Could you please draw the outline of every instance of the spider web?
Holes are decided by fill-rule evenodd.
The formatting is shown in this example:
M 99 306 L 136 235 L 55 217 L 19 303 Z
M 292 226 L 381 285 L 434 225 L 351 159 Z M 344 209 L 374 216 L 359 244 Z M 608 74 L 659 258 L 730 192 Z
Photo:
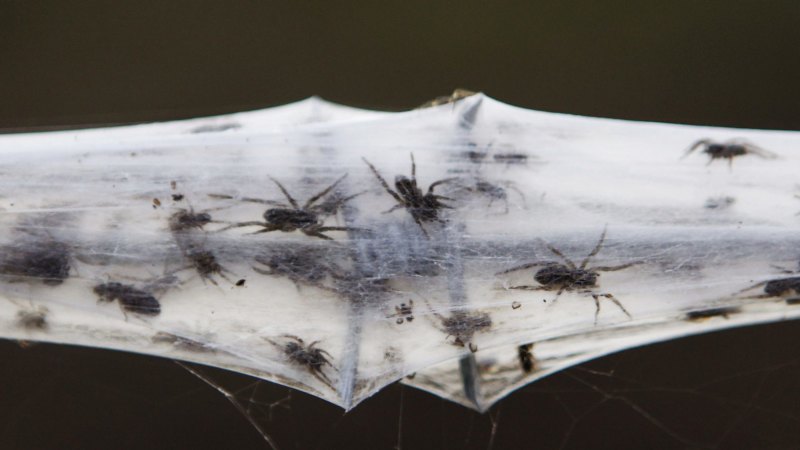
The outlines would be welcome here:
M 797 262 L 795 166 L 797 133 L 635 123 L 525 111 L 476 95 L 451 104 L 399 114 L 359 111 L 314 99 L 285 107 L 208 119 L 114 129 L 4 136 L 0 142 L 5 163 L 0 316 L 0 333 L 10 339 L 66 343 L 144 353 L 234 370 L 297 389 L 349 409 L 397 381 L 488 414 L 490 438 L 481 442 L 494 446 L 509 420 L 497 402 L 531 382 L 592 359 L 629 348 L 688 335 L 797 317 L 797 288 L 791 275 Z M 615 370 L 568 371 L 572 386 L 596 397 L 590 409 L 563 408 L 573 431 L 609 405 L 622 404 L 682 446 L 714 446 L 641 407 L 626 390 L 605 386 L 602 380 L 627 381 Z M 296 396 L 262 396 L 263 383 L 247 381 L 244 387 L 229 389 L 195 366 L 187 366 L 201 381 L 215 386 L 273 447 L 268 425 L 287 411 L 296 414 Z M 743 135 L 776 156 L 762 159 L 758 153 L 740 155 L 730 168 L 699 152 L 679 160 L 686 147 L 701 139 L 725 142 Z M 520 367 L 519 347 L 533 343 L 530 371 Z M 399 414 L 397 445 L 403 447 L 411 419 Z M 555 269 L 573 281 L 549 285 Z M 194 217 L 180 228 L 177 213 Z M 161 306 L 142 315 L 141 304 Z M 405 399 L 411 390 L 397 387 Z

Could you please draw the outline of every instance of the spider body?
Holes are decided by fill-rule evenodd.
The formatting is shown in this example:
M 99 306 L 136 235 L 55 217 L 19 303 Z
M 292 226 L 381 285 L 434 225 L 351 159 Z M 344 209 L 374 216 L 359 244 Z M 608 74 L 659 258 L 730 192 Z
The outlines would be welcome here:
M 213 222 L 211 215 L 206 212 L 196 213 L 192 210 L 181 209 L 172 215 L 169 220 L 169 227 L 172 232 L 181 232 L 193 229 L 201 229 L 209 223 Z
M 263 228 L 254 234 L 276 231 L 288 232 L 299 231 L 309 236 L 327 240 L 333 239 L 323 233 L 329 231 L 364 231 L 359 228 L 324 226 L 324 217 L 336 214 L 346 202 L 360 194 L 344 197 L 339 194 L 332 194 L 337 198 L 333 200 L 327 199 L 318 205 L 316 202 L 330 193 L 347 176 L 344 175 L 322 191 L 311 197 L 304 205 L 300 206 L 297 202 L 288 192 L 281 183 L 276 180 L 272 180 L 282 192 L 288 201 L 289 205 L 274 201 L 251 198 L 241 199 L 244 201 L 271 205 L 276 207 L 265 210 L 263 214 L 264 222 L 255 221 L 238 223 L 222 229 L 221 231 L 236 227 L 259 226 Z M 233 198 L 225 195 L 211 195 L 217 198 Z
M 534 344 L 530 343 L 528 344 L 520 345 L 517 350 L 518 350 L 518 358 L 522 369 L 524 373 L 531 373 L 535 366 L 535 359 L 532 351 Z
M 29 330 L 44 330 L 48 328 L 47 317 L 49 310 L 43 306 L 39 306 L 29 309 L 25 309 L 18 311 L 17 316 L 19 326 Z
M 324 262 L 323 255 L 313 254 L 306 252 L 293 251 L 286 253 L 277 253 L 270 256 L 259 255 L 255 257 L 255 261 L 267 267 L 269 270 L 257 267 L 253 267 L 254 271 L 261 274 L 275 276 L 283 276 L 291 280 L 299 288 L 301 284 L 305 284 L 324 289 L 332 290 L 323 283 L 331 270 Z
M 541 284 L 544 290 L 571 289 L 585 289 L 597 287 L 597 280 L 599 273 L 595 271 L 568 267 L 567 265 L 555 262 L 549 262 L 534 274 L 534 280 Z
M 468 346 L 473 353 L 477 351 L 478 347 L 471 342 L 475 333 L 489 329 L 492 324 L 491 318 L 487 313 L 481 312 L 470 313 L 463 311 L 454 311 L 449 317 L 445 317 L 435 312 L 434 313 L 441 322 L 443 328 L 443 332 L 447 333 L 447 337 L 453 336 L 453 345 L 461 347 Z
M 498 275 L 539 266 L 543 266 L 532 277 L 540 284 L 536 286 L 527 285 L 510 287 L 509 289 L 557 291 L 553 303 L 565 291 L 575 291 L 592 296 L 596 304 L 595 319 L 596 324 L 600 309 L 599 297 L 608 298 L 624 313 L 629 317 L 631 316 L 621 303 L 611 293 L 597 293 L 592 290 L 599 287 L 598 282 L 599 272 L 618 271 L 638 264 L 641 262 L 633 262 L 616 266 L 609 266 L 587 267 L 592 258 L 602 249 L 606 234 L 605 228 L 594 249 L 578 266 L 568 258 L 560 251 L 549 244 L 545 244 L 552 253 L 561 258 L 562 262 L 536 262 L 524 264 L 498 273 Z
M 6 250 L 8 257 L 0 263 L 0 273 L 15 278 L 40 280 L 43 284 L 53 286 L 59 285 L 69 277 L 71 255 L 68 246 L 56 241 L 49 240 L 45 242 L 37 242 L 25 247 L 13 248 Z
M 388 213 L 400 208 L 405 208 L 419 226 L 425 236 L 430 237 L 422 224 L 426 222 L 433 222 L 446 223 L 439 215 L 442 209 L 453 209 L 440 200 L 449 200 L 449 198 L 435 194 L 434 189 L 438 185 L 452 181 L 453 178 L 439 180 L 431 184 L 426 194 L 418 187 L 416 177 L 416 166 L 412 152 L 411 156 L 412 166 L 412 174 L 410 178 L 402 175 L 395 176 L 395 190 L 391 189 L 388 184 L 373 165 L 366 160 L 362 158 L 369 167 L 384 189 L 397 201 L 396 205 L 385 213 Z
M 231 273 L 219 263 L 216 257 L 211 251 L 194 247 L 190 247 L 184 254 L 191 264 L 188 268 L 194 268 L 203 281 L 208 281 L 215 285 L 219 285 L 213 277 L 216 274 L 232 284 L 234 283 L 224 273 Z
M 702 149 L 701 152 L 707 154 L 709 157 L 708 165 L 716 159 L 727 159 L 730 167 L 732 166 L 733 159 L 737 157 L 749 154 L 753 154 L 766 159 L 771 159 L 777 156 L 743 139 L 734 139 L 723 142 L 715 142 L 709 139 L 701 139 L 692 144 L 684 154 L 684 158 L 697 149 Z
M 763 298 L 792 296 L 800 296 L 800 276 L 792 276 L 794 277 L 789 277 L 764 281 L 751 286 L 738 292 L 740 293 L 763 286 L 763 293 L 750 298 Z M 799 298 L 799 297 L 792 297 L 792 299 Z M 786 271 L 784 272 L 794 273 L 790 271 Z
M 323 371 L 325 365 L 335 369 L 328 358 L 333 359 L 331 355 L 326 351 L 317 347 L 317 344 L 321 341 L 315 341 L 307 345 L 303 339 L 296 336 L 286 335 L 287 340 L 282 346 L 271 341 L 270 342 L 280 348 L 288 359 L 293 363 L 304 367 L 316 378 L 332 389 L 334 389 L 332 382 Z
M 149 316 L 155 316 L 161 313 L 160 302 L 150 293 L 144 290 L 128 285 L 117 282 L 109 282 L 100 284 L 94 287 L 94 293 L 98 296 L 100 301 L 109 302 L 118 301 L 120 306 L 124 311 Z

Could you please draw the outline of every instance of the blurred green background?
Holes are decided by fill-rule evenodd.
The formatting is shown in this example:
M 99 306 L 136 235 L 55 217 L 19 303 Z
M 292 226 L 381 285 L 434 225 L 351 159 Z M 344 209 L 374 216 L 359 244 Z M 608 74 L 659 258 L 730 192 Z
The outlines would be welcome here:
M 317 95 L 336 102 L 367 108 L 403 110 L 459 87 L 480 90 L 501 101 L 533 109 L 618 118 L 757 128 L 800 129 L 800 4 L 796 1 L 686 1 L 656 2 L 588 1 L 398 2 L 224 1 L 0 1 L 0 131 L 33 130 L 177 119 L 273 106 Z M 484 416 L 412 389 L 393 386 L 349 413 L 298 393 L 264 424 L 281 448 L 572 448 L 800 448 L 800 363 L 800 326 L 792 322 L 700 336 L 614 355 L 552 377 L 515 394 Z M 0 344 L 0 449 L 69 448 L 264 448 L 264 441 L 224 398 L 170 361 L 102 351 L 44 345 L 23 349 L 8 341 Z M 261 383 L 258 399 L 268 403 L 284 397 L 288 390 Z M 252 387 L 248 379 L 207 370 L 232 388 Z

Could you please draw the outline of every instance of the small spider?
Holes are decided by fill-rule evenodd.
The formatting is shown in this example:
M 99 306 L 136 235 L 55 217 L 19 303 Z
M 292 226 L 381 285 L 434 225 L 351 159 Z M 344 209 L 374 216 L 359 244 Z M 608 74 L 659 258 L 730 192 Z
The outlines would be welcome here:
M 323 368 L 327 365 L 336 370 L 328 358 L 333 359 L 332 355 L 326 351 L 317 347 L 319 340 L 306 345 L 303 339 L 292 335 L 284 335 L 287 340 L 282 346 L 270 340 L 269 342 L 281 349 L 291 362 L 304 367 L 316 378 L 335 391 L 335 389 L 329 377 L 323 372 Z
M 303 251 L 289 251 L 291 252 L 274 254 L 269 257 L 262 255 L 255 256 L 255 261 L 268 267 L 268 270 L 253 266 L 253 270 L 263 275 L 280 276 L 285 276 L 295 284 L 298 290 L 304 284 L 323 289 L 330 290 L 335 290 L 323 284 L 323 283 L 332 269 L 326 264 L 323 255 L 317 254 L 313 252 Z
M 209 223 L 215 223 L 210 214 L 206 212 L 196 213 L 193 209 L 181 209 L 174 213 L 169 219 L 169 229 L 174 233 L 179 233 L 188 231 L 192 229 L 203 229 L 203 227 Z
M 715 317 L 721 317 L 728 319 L 730 315 L 741 312 L 741 309 L 737 307 L 721 307 L 717 308 L 714 308 L 692 311 L 686 313 L 685 319 L 689 321 L 699 322 Z
M 288 201 L 289 205 L 278 202 L 253 198 L 242 198 L 241 201 L 258 203 L 277 206 L 265 211 L 263 215 L 265 222 L 253 221 L 237 223 L 219 230 L 222 231 L 236 227 L 259 226 L 263 228 L 255 232 L 254 234 L 276 231 L 291 232 L 299 230 L 308 236 L 316 237 L 327 240 L 333 239 L 323 233 L 329 231 L 367 231 L 359 228 L 331 226 L 324 226 L 323 217 L 335 214 L 347 201 L 360 194 L 347 197 L 341 197 L 335 202 L 325 202 L 315 205 L 317 201 L 329 194 L 347 175 L 346 174 L 325 189 L 308 199 L 306 203 L 301 207 L 278 180 L 269 178 L 276 184 Z M 210 194 L 215 198 L 233 199 L 233 197 L 224 195 Z
M 596 293 L 591 289 L 598 287 L 599 272 L 617 271 L 642 263 L 634 262 L 616 266 L 609 266 L 587 267 L 588 263 L 602 248 L 606 235 L 605 228 L 596 246 L 578 266 L 553 246 L 545 244 L 550 251 L 563 260 L 563 263 L 549 261 L 528 263 L 497 273 L 499 275 L 543 265 L 534 275 L 534 279 L 540 284 L 536 286 L 513 286 L 508 289 L 557 291 L 553 303 L 565 291 L 576 291 L 592 296 L 596 305 L 595 320 L 596 324 L 600 309 L 599 297 L 603 297 L 609 299 L 616 305 L 630 318 L 631 316 L 621 303 L 611 293 Z
M 233 274 L 222 266 L 219 263 L 215 255 L 210 251 L 198 248 L 193 246 L 187 249 L 184 253 L 185 257 L 190 261 L 191 265 L 180 270 L 184 270 L 194 268 L 205 284 L 206 281 L 210 281 L 213 285 L 218 286 L 217 281 L 213 279 L 212 275 L 217 275 L 229 282 L 229 283 L 234 284 L 232 280 L 225 275 L 226 273 Z
M 100 301 L 109 302 L 118 301 L 123 313 L 127 312 L 149 316 L 155 316 L 160 314 L 161 310 L 160 303 L 151 293 L 133 286 L 124 284 L 117 282 L 110 282 L 100 284 L 94 287 L 94 293 L 98 296 Z
M 452 344 L 460 347 L 468 346 L 471 352 L 477 352 L 478 346 L 471 342 L 475 333 L 483 331 L 491 327 L 492 323 L 491 318 L 487 313 L 481 312 L 470 313 L 463 311 L 456 310 L 449 317 L 445 317 L 434 311 L 433 313 L 440 321 L 443 327 L 442 331 L 447 333 L 446 339 L 451 336 L 454 337 Z
M 709 139 L 701 139 L 692 144 L 685 153 L 684 158 L 697 149 L 702 148 L 702 152 L 709 155 L 709 160 L 707 165 L 712 163 L 716 159 L 727 159 L 729 163 L 729 167 L 732 167 L 733 158 L 749 154 L 753 154 L 766 159 L 774 159 L 776 155 L 755 145 L 743 139 L 733 139 L 723 142 L 715 142 Z
M 408 304 L 402 302 L 399 306 L 395 305 L 395 313 L 388 317 L 397 317 L 396 322 L 399 325 L 405 322 L 411 323 L 414 319 L 413 312 L 413 300 L 409 300 Z
M 508 214 L 509 211 L 508 190 L 512 190 L 516 192 L 522 200 L 523 204 L 525 201 L 525 197 L 523 193 L 510 182 L 502 182 L 498 184 L 494 184 L 482 178 L 475 178 L 472 182 L 463 184 L 455 191 L 461 191 L 485 197 L 490 200 L 486 208 L 490 208 L 495 201 L 502 201 L 504 206 L 504 210 L 503 214 Z
M 49 327 L 46 319 L 49 312 L 48 308 L 42 306 L 39 306 L 28 309 L 23 309 L 17 312 L 18 325 L 28 330 L 45 330 Z
M 71 256 L 69 247 L 65 244 L 48 238 L 46 241 L 22 242 L 17 246 L 10 246 L 2 249 L 3 258 L 0 262 L 0 275 L 10 276 L 12 282 L 16 279 L 27 280 L 39 280 L 46 285 L 55 286 L 60 284 L 69 277 Z
M 411 178 L 401 175 L 395 176 L 395 187 L 397 191 L 392 190 L 384 179 L 373 165 L 363 158 L 384 189 L 396 200 L 397 204 L 385 213 L 389 213 L 401 208 L 405 208 L 419 226 L 425 236 L 430 237 L 423 226 L 423 222 L 433 222 L 446 223 L 439 216 L 441 209 L 453 209 L 439 200 L 450 200 L 452 199 L 434 194 L 435 186 L 452 181 L 456 178 L 442 179 L 431 184 L 426 194 L 418 187 L 416 177 L 416 166 L 412 152 L 411 157 L 412 166 L 411 171 Z
M 796 299 L 800 299 L 800 275 L 790 277 L 768 280 L 757 283 L 738 292 L 734 296 L 756 288 L 763 286 L 763 294 L 753 296 L 748 298 L 765 298 L 791 296 L 786 301 L 790 302 Z M 794 274 L 799 273 L 787 269 L 779 268 L 784 274 Z
M 528 344 L 520 345 L 518 348 L 518 356 L 521 367 L 524 373 L 531 373 L 535 367 L 536 360 L 532 352 L 534 344 L 530 343 Z

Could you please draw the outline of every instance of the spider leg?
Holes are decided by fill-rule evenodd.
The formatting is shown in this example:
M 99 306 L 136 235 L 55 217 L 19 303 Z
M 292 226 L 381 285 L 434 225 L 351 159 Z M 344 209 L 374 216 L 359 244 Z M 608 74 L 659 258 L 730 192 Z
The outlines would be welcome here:
M 334 240 L 334 239 L 324 234 L 318 229 L 311 230 L 305 229 L 307 230 L 302 230 L 304 234 L 309 235 L 307 236 L 317 237 L 326 240 Z
M 599 294 L 591 293 L 596 305 L 595 317 L 594 322 L 595 326 L 597 323 L 598 317 L 600 310 L 600 306 L 599 297 L 604 297 L 610 300 L 621 309 L 623 313 L 624 313 L 631 319 L 633 319 L 631 315 L 624 307 L 619 300 L 615 298 L 612 294 L 607 293 L 603 294 Z
M 343 176 L 338 179 L 332 184 L 322 191 L 312 197 L 308 199 L 304 206 L 304 209 L 308 209 L 311 205 L 322 197 L 326 195 L 333 189 L 343 180 L 347 177 L 347 172 Z
M 733 139 L 726 141 L 726 145 L 727 144 L 739 145 L 744 147 L 747 153 L 751 153 L 766 159 L 775 159 L 778 155 L 763 148 L 745 139 Z
M 518 266 L 516 266 L 506 270 L 498 272 L 494 275 L 500 275 L 520 270 L 526 269 L 537 266 L 547 264 L 544 262 L 534 262 L 532 263 L 528 263 Z
M 729 171 L 732 171 L 733 156 L 729 156 L 728 159 Z
M 695 150 L 699 147 L 708 145 L 712 142 L 708 139 L 702 139 L 695 142 L 686 150 L 684 154 L 681 158 L 682 159 L 686 157 Z
M 558 256 L 566 263 L 569 268 L 575 270 L 576 268 L 575 264 L 561 252 L 557 249 L 548 243 L 542 240 L 540 240 L 551 252 Z
M 643 263 L 643 261 L 636 261 L 629 263 L 625 264 L 616 266 L 602 266 L 591 268 L 592 271 L 600 271 L 605 272 L 622 270 L 633 266 L 638 265 Z
M 411 169 L 411 176 L 412 180 L 416 180 L 416 166 L 413 153 L 412 151 L 410 154 L 412 166 Z
M 282 184 L 273 178 L 269 177 L 279 188 L 285 196 L 293 208 L 299 210 L 300 208 L 298 204 L 295 199 L 291 196 Z
M 532 291 L 539 290 L 548 290 L 546 287 L 542 286 L 534 286 L 525 285 L 521 286 L 512 286 L 507 289 L 522 290 L 528 290 Z
M 238 198 L 230 195 L 218 194 L 208 194 L 209 197 L 217 199 L 238 200 L 244 202 L 256 203 L 269 205 L 276 206 L 286 206 L 279 202 L 268 200 L 256 198 L 244 197 Z M 215 209 L 204 210 L 204 212 L 216 210 L 221 208 L 213 208 Z
M 416 215 L 412 214 L 412 216 L 422 231 L 424 235 L 427 239 L 430 239 L 430 237 L 428 233 L 425 229 L 421 221 Z
M 368 232 L 372 231 L 369 229 L 353 227 L 328 226 L 327 226 L 316 228 L 316 231 L 322 232 L 329 231 L 351 231 Z
M 766 280 L 755 284 L 736 292 L 736 293 L 732 294 L 732 296 L 736 296 L 737 295 L 756 288 L 766 285 L 770 280 Z M 765 297 L 757 297 L 760 298 L 767 298 Z
M 387 214 L 392 212 L 398 209 L 406 207 L 404 206 L 406 205 L 399 203 L 397 204 L 388 210 L 381 213 L 383 214 Z
M 439 185 L 457 180 L 457 177 L 453 177 L 444 179 L 435 182 L 430 185 L 428 190 L 428 194 L 430 194 L 434 192 L 434 188 Z
M 606 237 L 607 229 L 607 225 L 606 225 L 596 246 L 587 256 L 580 265 L 579 269 L 584 270 L 591 258 L 594 257 L 602 248 Z
M 405 204 L 403 198 L 389 187 L 388 183 L 385 180 L 379 173 L 375 167 L 364 158 L 361 159 L 369 166 L 371 170 L 385 190 L 395 199 L 398 203 Z
M 267 222 L 250 221 L 248 222 L 243 222 L 232 224 L 228 226 L 215 231 L 216 232 L 220 232 L 235 228 L 251 226 L 259 226 L 266 227 L 270 225 Z

